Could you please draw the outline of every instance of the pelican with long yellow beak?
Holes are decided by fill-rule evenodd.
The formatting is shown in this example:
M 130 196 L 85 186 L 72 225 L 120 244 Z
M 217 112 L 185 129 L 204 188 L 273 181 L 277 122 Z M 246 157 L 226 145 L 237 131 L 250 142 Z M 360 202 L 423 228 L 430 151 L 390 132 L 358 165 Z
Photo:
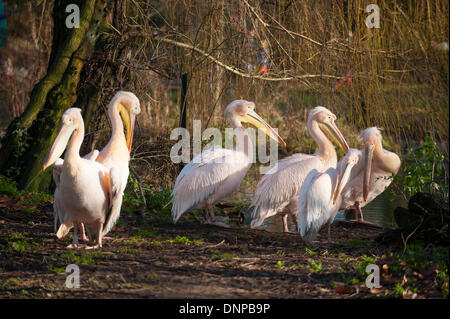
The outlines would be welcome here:
M 119 171 L 122 179 L 120 184 L 118 197 L 119 205 L 116 205 L 112 215 L 113 222 L 111 228 L 120 216 L 120 211 L 123 195 L 129 174 L 129 163 L 134 131 L 135 122 L 136 116 L 141 112 L 139 99 L 132 92 L 122 91 L 118 91 L 110 102 L 108 109 L 108 116 L 110 120 L 112 129 L 111 137 L 107 145 L 100 151 L 94 150 L 83 158 L 99 162 L 109 169 L 116 167 Z M 55 233 L 58 228 L 60 221 L 64 216 L 64 212 L 57 201 L 58 185 L 60 180 L 59 176 L 63 162 L 60 158 L 53 166 L 53 177 L 56 185 L 54 206 L 55 224 Z M 87 240 L 84 231 L 83 225 L 79 225 L 83 240 Z M 125 125 L 126 131 L 125 137 L 122 121 Z
M 360 137 L 363 141 L 364 149 L 360 151 L 362 159 L 354 169 L 348 183 L 342 192 L 342 201 L 340 209 L 343 210 L 354 209 L 355 213 L 355 221 L 362 223 L 373 224 L 363 220 L 362 208 L 383 192 L 392 182 L 392 175 L 397 173 L 401 165 L 401 161 L 398 155 L 383 148 L 382 141 L 382 136 L 380 130 L 376 127 L 372 127 L 366 129 L 361 132 Z
M 219 226 L 230 227 L 226 224 L 215 221 L 213 204 L 214 205 L 237 190 L 251 165 L 252 153 L 252 145 L 248 133 L 241 123 L 248 123 L 262 129 L 269 137 L 286 145 L 279 135 L 254 111 L 255 103 L 244 100 L 235 100 L 228 105 L 225 110 L 225 115 L 228 119 L 236 137 L 237 145 L 235 149 L 225 149 L 219 146 L 208 149 L 197 155 L 181 171 L 176 180 L 172 195 L 172 220 L 175 224 L 184 213 L 194 209 L 203 209 L 207 211 L 205 223 L 213 224 Z
M 79 153 L 84 137 L 84 124 L 80 108 L 70 108 L 64 112 L 61 120 L 62 125 L 43 164 L 42 170 L 56 162 L 67 147 L 66 153 L 59 177 L 59 183 L 56 201 L 59 208 L 64 213 L 61 217 L 61 225 L 58 230 L 56 237 L 60 238 L 64 236 L 74 227 L 74 234 L 72 247 L 78 247 L 77 232 L 77 225 L 84 224 L 96 245 L 88 248 L 97 248 L 102 247 L 102 238 L 107 233 L 114 223 L 113 211 L 120 210 L 119 190 L 122 179 L 118 168 L 114 167 L 110 169 L 98 162 L 80 157 Z
M 287 218 L 290 214 L 297 225 L 298 199 L 299 193 L 303 183 L 310 172 L 313 170 L 320 172 L 326 171 L 330 167 L 335 168 L 337 163 L 337 155 L 333 144 L 324 133 L 328 133 L 332 139 L 336 140 L 341 147 L 347 152 L 349 147 L 345 139 L 335 123 L 336 117 L 333 113 L 323 106 L 317 106 L 309 111 L 307 125 L 308 131 L 311 136 L 318 145 L 318 151 L 314 154 L 306 154 L 300 153 L 292 155 L 279 161 L 276 166 L 262 177 L 256 187 L 255 194 L 251 205 L 254 209 L 252 215 L 251 227 L 255 228 L 260 226 L 266 218 L 273 216 L 279 213 L 283 214 L 283 220 L 284 232 L 289 233 L 287 222 Z

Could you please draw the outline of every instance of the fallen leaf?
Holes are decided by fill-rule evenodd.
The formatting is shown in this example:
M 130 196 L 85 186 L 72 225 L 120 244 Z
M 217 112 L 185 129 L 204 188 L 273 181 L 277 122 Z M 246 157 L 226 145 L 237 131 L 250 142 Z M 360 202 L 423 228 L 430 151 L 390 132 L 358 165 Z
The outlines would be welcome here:
M 351 292 L 349 287 L 344 285 L 338 287 L 334 290 L 338 293 L 341 294 L 350 294 Z
M 418 277 L 420 279 L 424 279 L 424 276 L 422 274 L 415 271 L 414 270 L 413 275 L 414 275 Z
M 378 294 L 383 292 L 383 289 L 377 288 L 372 288 L 368 291 L 372 294 Z
M 406 275 L 403 275 L 402 281 L 401 284 L 403 287 L 408 281 Z

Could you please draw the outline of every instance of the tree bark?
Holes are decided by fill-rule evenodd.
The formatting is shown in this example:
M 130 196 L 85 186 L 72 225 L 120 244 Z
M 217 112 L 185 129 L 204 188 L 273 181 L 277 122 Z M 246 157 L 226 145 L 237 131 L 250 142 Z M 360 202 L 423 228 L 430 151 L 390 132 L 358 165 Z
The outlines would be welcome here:
M 35 191 L 47 191 L 51 182 L 51 170 L 42 173 L 41 168 L 45 157 L 59 129 L 61 115 L 68 108 L 75 106 L 82 108 L 84 114 L 89 115 L 85 125 L 89 128 L 96 112 L 93 100 L 97 101 L 98 89 L 88 85 L 80 86 L 86 79 L 80 80 L 83 74 L 83 69 L 101 48 L 97 47 L 101 40 L 101 35 L 108 31 L 112 17 L 112 12 L 120 0 L 111 1 L 103 0 L 56 0 L 53 11 L 54 26 L 52 50 L 47 73 L 33 89 L 29 103 L 24 113 L 9 125 L 7 132 L 2 141 L 2 146 L 0 154 L 0 172 L 9 176 L 16 180 L 20 188 Z M 65 10 L 67 5 L 76 3 L 80 9 L 80 27 L 71 29 L 66 27 L 65 21 L 68 14 Z

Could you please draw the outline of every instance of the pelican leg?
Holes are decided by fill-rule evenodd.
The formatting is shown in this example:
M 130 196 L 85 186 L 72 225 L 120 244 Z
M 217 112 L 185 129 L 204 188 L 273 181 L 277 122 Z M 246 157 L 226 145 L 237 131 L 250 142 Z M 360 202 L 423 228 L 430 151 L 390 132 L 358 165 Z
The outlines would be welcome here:
M 289 234 L 295 234 L 295 233 L 290 231 L 288 227 L 288 215 L 290 215 L 286 212 L 283 212 L 282 218 L 283 226 L 283 232 Z
M 359 202 L 355 202 L 355 208 L 353 209 L 354 213 L 354 219 L 353 219 L 349 221 L 355 222 L 359 222 L 360 218 L 360 213 L 362 217 L 362 211 L 360 205 L 360 203 Z M 363 220 L 363 216 L 361 219 Z
M 208 205 L 207 210 L 209 217 L 205 215 L 205 223 L 208 224 L 212 224 L 217 226 L 226 228 L 230 228 L 231 227 L 227 224 L 221 222 L 215 221 L 215 218 L 214 209 L 212 205 Z
M 361 220 L 359 221 L 364 221 L 364 219 L 361 207 L 360 208 L 360 203 L 358 202 L 356 202 L 356 212 L 358 216 L 357 220 L 359 219 Z M 360 218 L 359 217 L 360 215 Z
M 328 222 L 327 228 L 328 230 L 328 237 L 327 241 L 330 245 L 331 244 L 334 242 L 331 239 L 331 222 Z
M 356 207 L 355 212 L 355 216 L 359 216 L 360 215 L 362 217 L 358 218 L 356 218 L 355 222 L 359 222 L 358 223 L 370 225 L 377 226 L 375 223 L 369 222 L 364 220 L 363 213 L 359 202 L 356 202 L 355 205 Z
M 96 244 L 93 246 L 87 246 L 86 249 L 87 250 L 102 248 L 102 237 L 103 227 L 103 223 L 99 222 L 97 224 L 97 230 L 95 235 L 96 239 Z
M 80 228 L 81 233 L 81 237 L 84 242 L 88 242 L 89 240 L 89 239 L 86 235 L 85 228 L 83 223 L 79 223 L 78 225 Z
M 72 244 L 71 244 L 66 247 L 70 249 L 77 248 L 78 248 L 78 238 L 77 233 L 78 227 L 78 223 L 75 223 L 73 229 L 73 239 Z
M 297 214 L 293 214 L 292 217 L 294 223 L 296 228 L 296 231 L 294 232 L 298 233 L 299 231 L 298 221 L 298 217 Z

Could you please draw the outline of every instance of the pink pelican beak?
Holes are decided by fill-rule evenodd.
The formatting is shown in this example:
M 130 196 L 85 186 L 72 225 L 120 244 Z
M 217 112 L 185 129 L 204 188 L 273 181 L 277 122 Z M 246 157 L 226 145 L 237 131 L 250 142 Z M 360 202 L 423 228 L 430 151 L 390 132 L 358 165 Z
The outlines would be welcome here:
M 344 187 L 345 187 L 349 180 L 352 168 L 354 167 L 355 163 L 353 160 L 350 160 L 346 165 L 343 173 L 338 176 L 338 181 L 332 196 L 333 200 L 333 205 L 335 204 L 337 199 L 340 195 Z
M 285 147 L 286 147 L 286 143 L 273 128 L 258 115 L 255 111 L 250 108 L 249 108 L 246 115 L 241 117 L 241 120 L 248 123 L 253 125 L 258 128 L 262 129 L 268 137 L 278 142 L 279 140 L 283 145 Z
M 61 156 L 65 149 L 75 128 L 71 125 L 66 125 L 68 124 L 63 123 L 49 151 L 46 156 L 46 158 L 42 167 L 42 171 L 43 171 L 50 166 Z
M 364 201 L 367 201 L 369 190 L 370 192 L 370 182 L 372 167 L 373 155 L 375 148 L 375 146 L 376 145 L 372 144 L 365 148 L 365 157 L 364 168 L 365 166 L 363 181 L 363 195 Z

